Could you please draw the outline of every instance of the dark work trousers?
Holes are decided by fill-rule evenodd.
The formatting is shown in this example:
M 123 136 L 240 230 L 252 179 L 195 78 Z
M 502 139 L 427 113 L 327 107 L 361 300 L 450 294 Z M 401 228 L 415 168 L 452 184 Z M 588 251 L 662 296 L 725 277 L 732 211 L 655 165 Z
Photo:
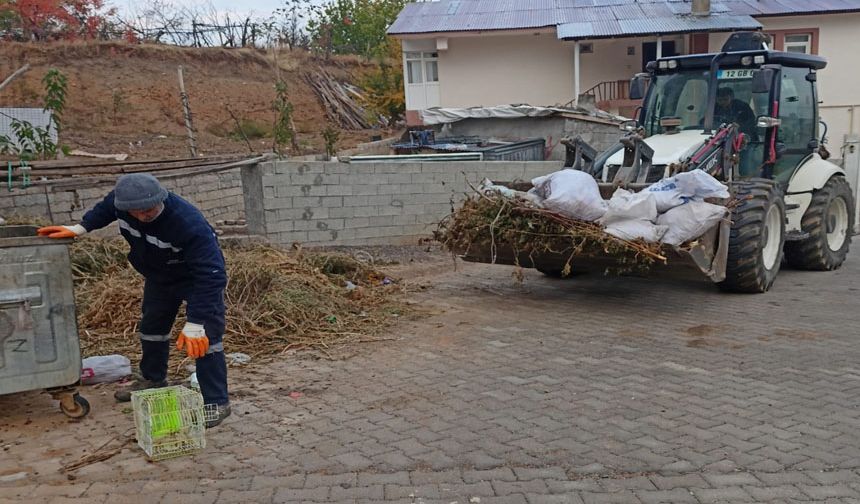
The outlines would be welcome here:
M 142 358 L 140 364 L 140 372 L 146 380 L 159 381 L 165 380 L 167 376 L 171 331 L 181 304 L 190 294 L 191 284 L 163 284 L 148 280 L 145 283 L 142 308 L 142 316 L 139 328 L 142 347 Z M 205 404 L 228 404 L 227 372 L 222 340 L 225 328 L 225 311 L 223 300 L 220 306 L 212 307 L 211 313 L 203 323 L 210 345 L 206 355 L 196 360 L 196 373 Z

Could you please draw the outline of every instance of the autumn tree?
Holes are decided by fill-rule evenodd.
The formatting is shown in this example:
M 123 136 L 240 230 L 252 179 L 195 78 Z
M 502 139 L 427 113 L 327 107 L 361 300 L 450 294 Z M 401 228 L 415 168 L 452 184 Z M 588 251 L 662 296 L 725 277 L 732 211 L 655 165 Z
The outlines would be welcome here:
M 344 54 L 359 54 L 368 58 L 386 55 L 390 52 L 391 41 L 386 32 L 408 0 L 327 0 L 318 10 L 317 14 L 308 23 L 308 28 L 317 47 L 327 53 Z
M 106 23 L 106 16 L 112 15 L 113 9 L 105 10 L 104 0 L 0 0 L 0 28 L 4 37 L 9 39 L 30 40 L 96 38 L 104 31 Z

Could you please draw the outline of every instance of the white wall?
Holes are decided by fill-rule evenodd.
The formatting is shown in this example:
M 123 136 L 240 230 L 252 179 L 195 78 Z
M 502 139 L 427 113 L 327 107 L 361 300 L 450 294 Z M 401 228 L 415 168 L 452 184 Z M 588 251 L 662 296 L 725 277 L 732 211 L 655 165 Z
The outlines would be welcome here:
M 439 70 L 441 101 L 441 107 L 493 106 L 502 104 L 523 103 L 542 106 L 564 104 L 574 99 L 574 43 L 559 41 L 553 33 L 529 34 L 520 35 L 483 35 L 448 39 L 449 48 L 439 52 Z M 657 41 L 655 37 L 587 41 L 593 45 L 593 53 L 581 53 L 580 67 L 582 74 L 579 90 L 585 91 L 599 82 L 630 79 L 635 73 L 641 71 L 642 43 Z M 675 40 L 677 50 L 684 52 L 684 38 L 680 37 L 664 37 L 664 41 Z M 629 55 L 627 49 L 632 45 L 635 54 Z
M 515 103 L 527 103 L 533 105 L 548 105 L 563 104 L 573 99 L 573 47 L 562 44 L 552 32 L 536 35 L 507 35 L 501 36 L 487 35 L 471 37 L 449 38 L 449 49 L 439 52 L 439 70 L 441 101 L 441 107 L 491 106 Z
M 637 73 L 642 71 L 642 63 L 643 43 L 650 42 L 656 42 L 656 37 L 647 37 L 643 38 L 603 39 L 587 42 L 593 44 L 594 53 L 581 55 L 581 70 L 582 74 L 581 89 L 584 92 L 596 84 L 606 81 L 629 80 Z M 685 54 L 685 44 L 683 36 L 664 36 L 663 42 L 675 41 L 675 51 Z M 634 55 L 628 55 L 628 47 L 633 47 Z

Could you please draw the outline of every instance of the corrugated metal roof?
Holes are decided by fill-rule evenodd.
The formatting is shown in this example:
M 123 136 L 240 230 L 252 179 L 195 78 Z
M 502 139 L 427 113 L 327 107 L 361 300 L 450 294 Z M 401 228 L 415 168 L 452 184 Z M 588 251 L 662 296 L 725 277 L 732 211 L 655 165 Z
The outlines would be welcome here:
M 713 15 L 704 17 L 685 15 L 668 17 L 645 17 L 594 22 L 560 24 L 557 29 L 559 39 L 579 39 L 642 35 L 658 33 L 666 34 L 673 33 L 685 33 L 703 31 L 750 30 L 762 29 L 762 25 L 750 16 Z
M 606 23 L 589 29 L 595 33 L 612 33 L 616 36 L 634 34 L 611 26 L 621 26 L 617 20 L 632 20 L 634 25 L 629 27 L 637 33 L 668 33 L 752 29 L 748 16 L 777 16 L 860 11 L 860 0 L 721 0 L 712 2 L 712 13 L 717 14 L 702 18 L 690 17 L 690 0 L 440 0 L 408 3 L 387 32 L 393 35 L 469 31 L 529 29 L 588 23 Z M 635 22 L 651 27 L 651 31 L 641 31 L 641 26 Z M 671 27 L 671 31 L 657 31 L 660 26 Z M 577 33 L 590 31 L 582 27 Z

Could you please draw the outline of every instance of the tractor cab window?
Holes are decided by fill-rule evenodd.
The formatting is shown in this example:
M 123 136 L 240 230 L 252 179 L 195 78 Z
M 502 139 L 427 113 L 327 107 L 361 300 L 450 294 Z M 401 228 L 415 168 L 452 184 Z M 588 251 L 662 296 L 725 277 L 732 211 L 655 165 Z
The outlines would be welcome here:
M 788 182 L 802 159 L 812 153 L 809 143 L 817 137 L 817 124 L 815 120 L 816 106 L 813 89 L 813 83 L 805 80 L 810 71 L 806 68 L 783 67 L 781 71 L 780 92 L 778 115 L 781 123 L 778 129 L 777 142 L 777 150 L 782 152 L 774 167 L 774 178 L 782 182 Z
M 660 125 L 660 119 L 664 117 L 677 117 L 681 119 L 680 129 L 698 129 L 705 114 L 705 108 L 707 103 L 709 72 L 700 70 L 690 70 L 669 74 L 659 74 L 655 76 L 651 84 L 653 90 L 649 95 L 649 99 L 646 105 L 646 117 L 643 125 L 648 136 L 663 133 L 663 129 Z
M 681 129 L 703 129 L 708 99 L 709 71 L 695 70 L 688 70 L 670 74 L 657 74 L 652 85 L 654 89 L 649 98 L 644 126 L 648 135 L 663 133 L 659 120 L 664 117 L 676 117 L 681 119 Z M 756 136 L 755 120 L 756 116 L 767 112 L 767 103 L 754 99 L 751 86 L 753 70 L 746 69 L 720 69 L 717 78 L 717 101 L 714 112 L 714 127 L 718 127 L 723 123 L 735 122 L 739 124 L 741 131 L 752 137 Z

